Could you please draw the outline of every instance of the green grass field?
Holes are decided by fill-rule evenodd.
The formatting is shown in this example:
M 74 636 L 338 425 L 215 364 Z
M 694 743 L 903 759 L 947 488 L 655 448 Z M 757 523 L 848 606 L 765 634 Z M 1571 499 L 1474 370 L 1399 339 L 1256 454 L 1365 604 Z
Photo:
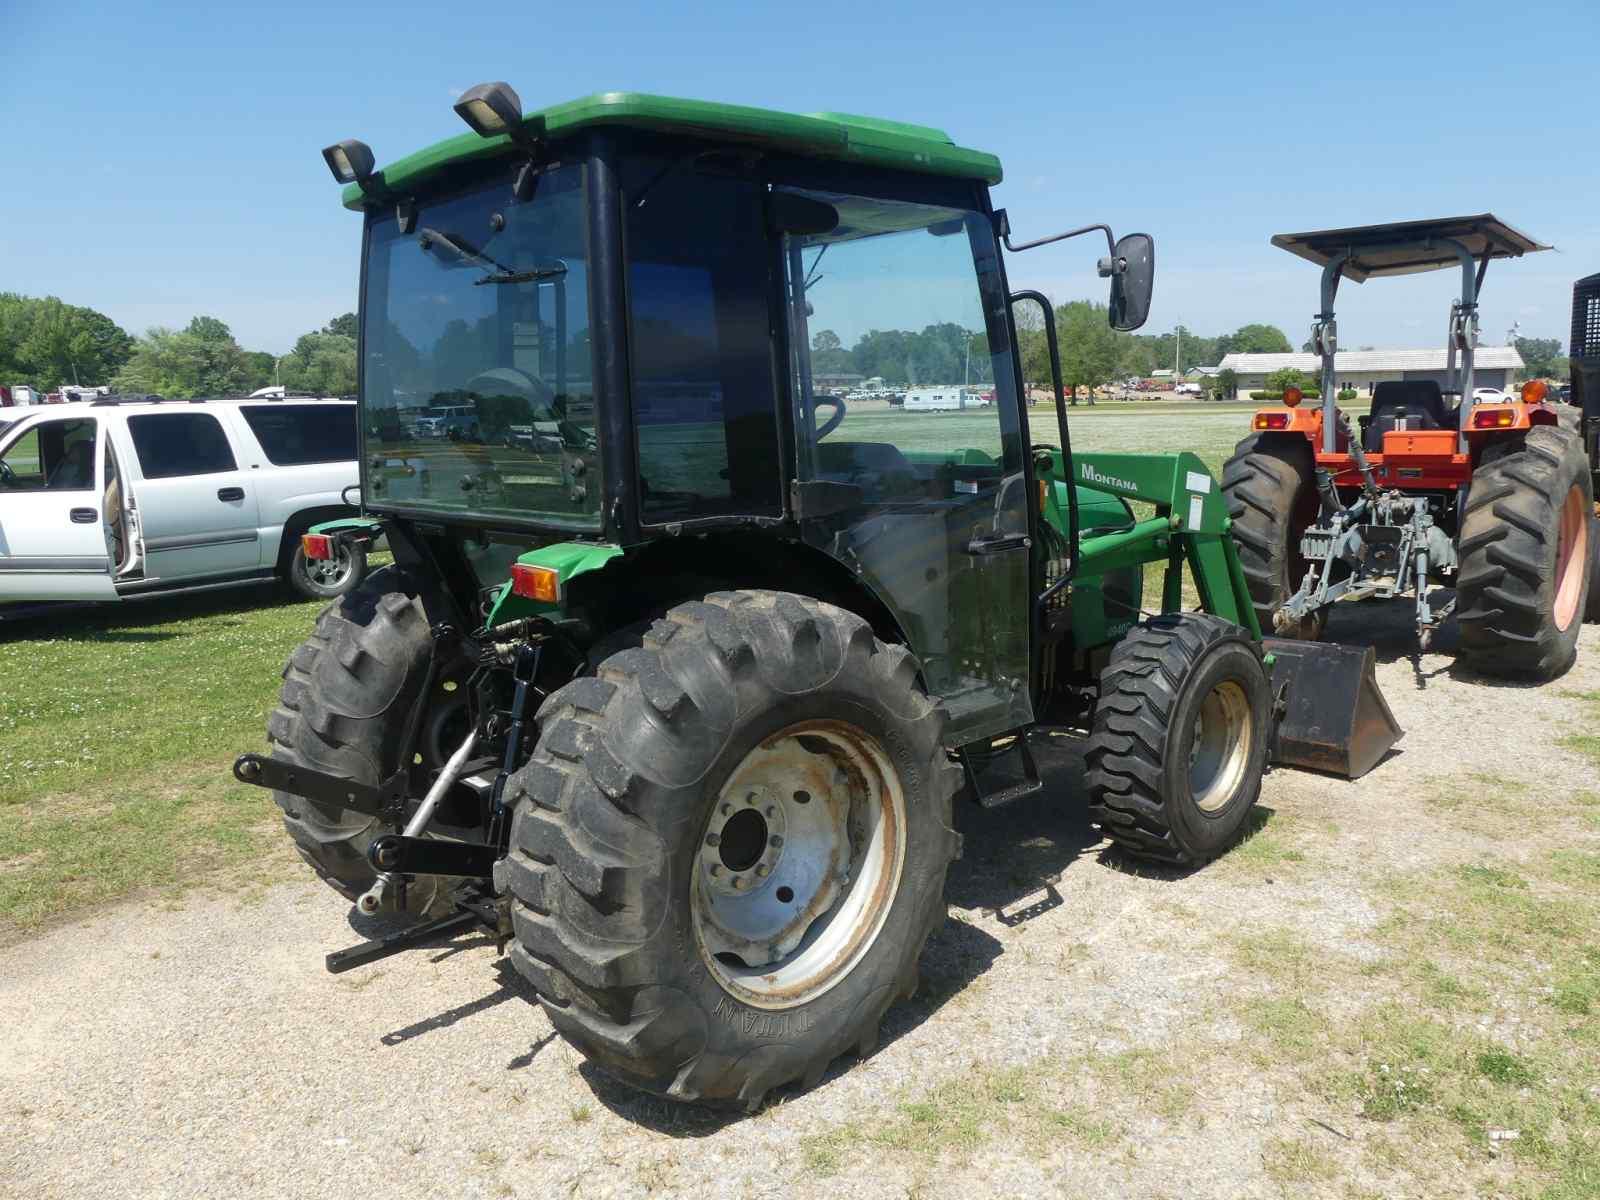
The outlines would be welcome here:
M 291 600 L 279 591 L 260 588 L 70 611 L 46 618 L 0 626 L 0 938 L 141 891 L 165 892 L 201 881 L 230 881 L 251 873 L 260 857 L 287 854 L 274 807 L 264 792 L 234 782 L 228 768 L 238 752 L 263 747 L 266 716 L 274 702 L 283 662 L 308 631 L 320 606 Z M 1216 470 L 1246 428 L 1252 405 L 1103 403 L 1071 409 L 1074 448 L 1156 453 L 1192 449 Z M 907 413 L 851 412 L 844 437 L 892 442 L 906 451 L 988 447 L 996 427 L 994 413 Z M 1041 405 L 1029 414 L 1035 440 L 1057 442 L 1055 412 Z

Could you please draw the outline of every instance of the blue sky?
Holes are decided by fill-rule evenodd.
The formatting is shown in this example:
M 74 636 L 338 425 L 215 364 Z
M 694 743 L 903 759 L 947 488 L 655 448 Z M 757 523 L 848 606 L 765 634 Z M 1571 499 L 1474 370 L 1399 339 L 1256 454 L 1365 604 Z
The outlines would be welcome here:
M 318 149 L 340 137 L 361 136 L 384 162 L 464 128 L 449 107 L 457 91 L 481 80 L 508 79 L 531 108 L 599 90 L 644 90 L 802 111 L 845 110 L 942 126 L 959 142 L 997 152 L 1008 172 L 996 195 L 1022 238 L 1096 220 L 1156 235 L 1158 271 L 1149 332 L 1179 323 L 1211 335 L 1257 319 L 1282 325 L 1298 346 L 1316 304 L 1314 268 L 1267 245 L 1272 232 L 1489 210 L 1559 250 L 1491 268 L 1483 302 L 1485 342 L 1499 343 L 1513 320 L 1526 336 L 1565 337 L 1571 280 L 1600 269 L 1600 156 L 1594 152 L 1594 74 L 1600 6 L 1592 0 L 1314 5 L 1281 3 L 849 3 L 456 4 L 283 2 L 261 5 L 0 0 L 7 80 L 0 101 L 0 287 L 100 308 L 133 332 L 207 312 L 227 321 L 245 346 L 276 351 L 355 303 L 360 222 L 341 208 Z M 1341 344 L 1441 344 L 1453 276 L 1442 273 L 1342 290 Z M 1092 244 L 1083 240 L 1013 258 L 1011 280 L 1066 298 L 1101 295 Z

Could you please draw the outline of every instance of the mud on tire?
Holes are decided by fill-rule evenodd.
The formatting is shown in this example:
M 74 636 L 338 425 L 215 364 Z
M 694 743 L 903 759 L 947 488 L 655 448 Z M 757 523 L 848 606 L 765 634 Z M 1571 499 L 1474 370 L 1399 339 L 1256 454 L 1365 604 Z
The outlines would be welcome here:
M 1575 659 L 1577 639 L 1587 606 L 1593 502 L 1591 476 L 1579 437 L 1571 430 L 1541 425 L 1530 430 L 1520 448 L 1510 444 L 1494 457 L 1487 454 L 1474 473 L 1460 528 L 1456 618 L 1460 629 L 1460 657 L 1470 667 L 1489 675 L 1551 679 L 1567 670 Z
M 267 721 L 272 757 L 371 785 L 379 784 L 399 768 L 407 720 L 426 678 L 430 651 L 429 623 L 420 603 L 402 574 L 392 567 L 373 573 L 363 584 L 322 611 L 309 638 L 294 651 L 284 669 L 279 702 Z M 376 819 L 282 792 L 272 793 L 300 856 L 333 888 L 352 901 L 371 886 L 376 876 L 365 855 L 371 840 L 386 830 Z M 424 879 L 407 889 L 407 908 L 420 914 L 443 904 L 443 897 L 435 882 Z
M 1271 690 L 1258 648 L 1241 628 L 1218 617 L 1186 612 L 1155 617 L 1134 628 L 1114 649 L 1101 677 L 1101 695 L 1095 711 L 1086 757 L 1091 817 L 1120 850 L 1137 857 L 1181 865 L 1204 863 L 1232 845 L 1259 795 L 1270 735 Z
M 951 828 L 951 802 L 962 778 L 941 744 L 944 716 L 917 684 L 918 663 L 904 648 L 879 642 L 865 622 L 841 609 L 786 593 L 741 590 L 677 606 L 650 627 L 641 646 L 610 655 L 594 677 L 576 679 L 541 706 L 539 747 L 507 787 L 516 810 L 504 876 L 514 898 L 514 959 L 559 1032 L 590 1059 L 637 1087 L 678 1098 L 755 1108 L 771 1089 L 795 1081 L 811 1087 L 839 1054 L 872 1051 L 885 1009 L 914 990 L 923 942 L 944 916 L 943 881 L 960 842 Z M 820 992 L 754 997 L 725 982 L 698 926 L 710 823 L 719 818 L 723 785 L 796 727 L 828 724 L 882 748 L 883 785 L 903 797 L 902 867 L 877 900 L 881 921 Z M 849 881 L 811 931 L 842 917 L 859 891 L 854 858 Z M 791 959 L 774 959 L 775 974 Z
M 1300 540 L 1305 529 L 1314 521 L 1319 510 L 1311 447 L 1253 435 L 1242 440 L 1224 467 L 1222 486 L 1232 524 L 1231 532 L 1263 635 L 1314 640 L 1320 637 L 1326 622 L 1326 609 L 1312 614 L 1286 630 L 1274 631 L 1274 614 L 1295 594 L 1308 566 L 1300 556 Z

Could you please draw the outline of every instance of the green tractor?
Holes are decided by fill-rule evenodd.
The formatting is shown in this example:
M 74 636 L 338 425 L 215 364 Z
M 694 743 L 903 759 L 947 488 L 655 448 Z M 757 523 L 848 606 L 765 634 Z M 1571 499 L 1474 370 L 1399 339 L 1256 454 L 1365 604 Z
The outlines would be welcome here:
M 410 916 L 411 926 L 328 958 L 338 971 L 470 925 L 493 931 L 561 1034 L 592 1060 L 636 1086 L 677 1098 L 756 1107 L 774 1087 L 815 1082 L 839 1054 L 871 1051 L 885 1009 L 914 990 L 923 942 L 945 916 L 944 881 L 961 847 L 951 808 L 963 792 L 989 808 L 1042 791 L 1029 736 L 1044 727 L 1085 737 L 1093 817 L 1121 852 L 1179 866 L 1207 862 L 1237 839 L 1273 759 L 1356 775 L 1399 736 L 1372 679 L 1371 652 L 1262 642 L 1216 484 L 1195 456 L 1072 455 L 1048 301 L 1008 290 L 1002 253 L 1086 233 L 1104 237 L 1112 324 L 1136 329 L 1146 317 L 1153 279 L 1152 239 L 1094 226 L 1019 246 L 988 196 L 1001 164 L 932 129 L 840 114 L 796 115 L 634 94 L 606 93 L 525 115 L 509 87 L 471 88 L 455 107 L 473 130 L 376 171 L 370 149 L 351 140 L 323 152 L 364 226 L 361 308 L 362 516 L 320 525 L 304 539 L 312 557 L 386 538 L 395 561 L 325 611 L 286 667 L 267 754 L 240 757 L 236 777 L 273 790 L 294 843 L 313 869 L 365 914 Z M 1055 444 L 1033 441 L 1018 363 L 1014 305 L 1041 304 L 1057 383 Z M 1165 565 L 1158 604 L 1144 602 L 1145 565 Z M 1204 611 L 1180 612 L 1186 571 Z M 1317 691 L 1294 686 L 1312 659 Z

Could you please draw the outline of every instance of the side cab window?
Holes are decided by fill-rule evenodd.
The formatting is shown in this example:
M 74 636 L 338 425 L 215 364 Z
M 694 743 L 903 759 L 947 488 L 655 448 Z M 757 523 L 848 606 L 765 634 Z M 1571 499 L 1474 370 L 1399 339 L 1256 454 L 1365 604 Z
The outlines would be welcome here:
M 95 489 L 95 447 L 97 424 L 93 418 L 74 418 L 39 422 L 25 430 L 0 456 L 0 489 L 8 491 L 86 491 Z
M 227 472 L 236 470 L 236 461 L 226 435 L 216 416 L 208 413 L 159 413 L 128 416 L 127 424 L 142 475 L 149 480 Z

